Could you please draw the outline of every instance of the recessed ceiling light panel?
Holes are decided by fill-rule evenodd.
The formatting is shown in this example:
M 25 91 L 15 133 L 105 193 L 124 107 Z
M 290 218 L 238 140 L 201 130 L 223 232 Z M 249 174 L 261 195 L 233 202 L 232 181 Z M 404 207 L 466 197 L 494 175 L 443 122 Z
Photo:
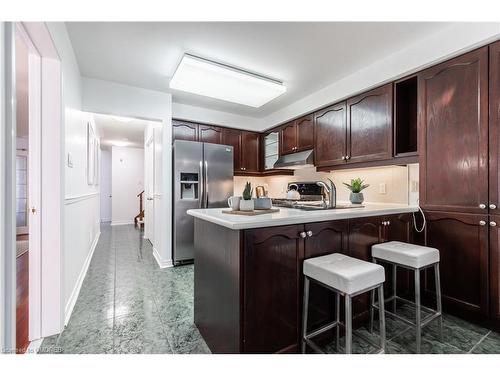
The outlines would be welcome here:
M 258 108 L 286 92 L 286 87 L 280 82 L 235 68 L 186 54 L 185 53 L 170 82 L 170 88 L 226 101 Z

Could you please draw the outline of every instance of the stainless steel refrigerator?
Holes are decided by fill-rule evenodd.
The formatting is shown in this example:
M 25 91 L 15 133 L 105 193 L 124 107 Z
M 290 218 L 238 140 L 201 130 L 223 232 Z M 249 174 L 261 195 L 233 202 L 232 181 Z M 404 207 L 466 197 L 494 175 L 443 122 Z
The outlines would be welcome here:
M 201 208 L 217 208 L 227 207 L 227 200 L 233 193 L 233 147 L 224 145 L 188 141 L 176 140 L 173 146 L 173 259 L 175 264 L 185 262 L 194 259 L 194 218 L 185 212 L 190 209 Z

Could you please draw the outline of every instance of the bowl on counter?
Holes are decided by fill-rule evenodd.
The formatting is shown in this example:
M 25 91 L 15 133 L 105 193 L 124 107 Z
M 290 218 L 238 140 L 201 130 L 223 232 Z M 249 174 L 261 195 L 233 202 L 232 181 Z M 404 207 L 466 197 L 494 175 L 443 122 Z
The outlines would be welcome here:
M 271 209 L 272 207 L 272 202 L 271 198 L 265 197 L 261 197 L 259 198 L 255 198 L 254 201 L 254 207 L 256 210 L 259 209 L 261 210 L 266 209 Z

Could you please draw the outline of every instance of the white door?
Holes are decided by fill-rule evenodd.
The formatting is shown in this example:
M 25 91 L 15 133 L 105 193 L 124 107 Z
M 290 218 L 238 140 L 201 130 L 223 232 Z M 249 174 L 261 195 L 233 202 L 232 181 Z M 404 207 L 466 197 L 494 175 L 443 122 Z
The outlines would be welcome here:
M 144 218 L 145 222 L 144 237 L 150 240 L 151 243 L 154 244 L 154 132 L 152 132 L 150 138 L 146 140 L 145 153 L 145 216 Z
M 101 222 L 111 222 L 112 214 L 112 202 L 111 163 L 111 151 L 108 149 L 101 150 L 100 171 L 100 202 L 101 200 L 100 208 L 100 214 Z

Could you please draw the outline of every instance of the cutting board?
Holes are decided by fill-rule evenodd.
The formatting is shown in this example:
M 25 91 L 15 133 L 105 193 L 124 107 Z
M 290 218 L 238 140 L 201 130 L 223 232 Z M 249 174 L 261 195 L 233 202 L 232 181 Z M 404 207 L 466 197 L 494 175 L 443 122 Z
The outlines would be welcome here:
M 250 211 L 238 211 L 226 210 L 222 210 L 222 213 L 236 215 L 253 216 L 265 214 L 274 213 L 278 212 L 281 210 L 278 208 L 274 208 L 270 209 L 266 209 Z

